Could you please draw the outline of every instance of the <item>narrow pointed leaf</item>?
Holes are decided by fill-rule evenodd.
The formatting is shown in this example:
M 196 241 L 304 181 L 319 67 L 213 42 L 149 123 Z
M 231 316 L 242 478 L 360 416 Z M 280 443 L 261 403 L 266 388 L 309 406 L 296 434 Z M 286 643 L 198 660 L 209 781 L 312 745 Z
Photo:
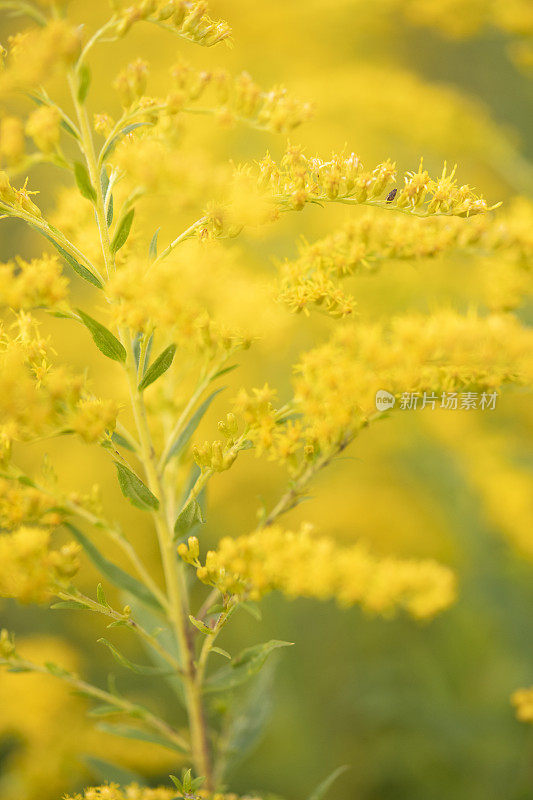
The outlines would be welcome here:
M 161 353 L 148 369 L 137 388 L 141 391 L 145 389 L 169 369 L 172 364 L 176 350 L 176 345 L 172 344 Z
M 73 536 L 81 545 L 94 565 L 104 577 L 116 586 L 130 593 L 144 604 L 161 612 L 161 606 L 157 599 L 146 586 L 102 555 L 92 542 L 76 527 L 66 521 L 64 524 Z
M 62 247 L 48 234 L 39 227 L 31 225 L 32 227 L 47 239 L 55 248 L 67 264 L 81 277 L 89 283 L 98 288 L 103 290 L 103 284 L 89 269 L 81 264 Z
M 200 405 L 193 414 L 186 426 L 176 439 L 169 452 L 168 460 L 183 451 L 188 444 L 191 438 L 215 397 L 227 387 L 220 387 L 211 393 Z
M 79 190 L 83 197 L 94 203 L 96 200 L 96 191 L 92 184 L 86 167 L 80 162 L 76 162 L 74 165 L 74 173 L 76 182 Z
M 150 260 L 154 260 L 157 258 L 158 236 L 161 228 L 157 228 L 151 240 L 149 247 L 149 256 Z
M 157 510 L 159 507 L 159 501 L 140 479 L 134 473 L 121 463 L 115 461 L 120 487 L 123 494 L 135 506 L 143 510 Z
M 275 650 L 283 647 L 292 646 L 293 643 L 276 640 L 272 640 L 246 649 L 228 665 L 215 672 L 207 681 L 204 688 L 205 692 L 227 691 L 236 688 L 260 671 L 270 654 Z
M 96 345 L 101 352 L 114 361 L 125 362 L 126 358 L 126 350 L 118 339 L 104 326 L 81 310 L 76 309 L 83 323 L 89 331 Z
M 121 220 L 115 233 L 111 245 L 111 250 L 113 254 L 116 254 L 123 246 L 126 242 L 130 233 L 135 213 L 135 209 L 130 209 Z
M 134 448 L 125 438 L 115 431 L 112 435 L 111 438 L 114 443 L 119 446 L 132 452 L 134 452 Z
M 348 766 L 344 765 L 333 771 L 312 793 L 308 798 L 308 800 L 323 800 L 330 788 L 340 775 L 344 773 L 348 768 Z
M 60 601 L 55 603 L 50 606 L 51 609 L 61 609 L 84 610 L 90 610 L 90 607 L 85 604 L 84 603 L 72 600 L 73 601 Z
M 134 130 L 140 127 L 150 125 L 150 123 L 144 122 L 134 123 L 126 126 L 117 134 L 113 138 L 109 143 L 105 151 L 102 156 L 102 161 L 106 161 L 113 152 L 121 138 L 132 132 Z
M 200 505 L 197 500 L 193 500 L 181 511 L 175 523 L 174 529 L 175 539 L 180 538 L 191 533 L 198 523 L 205 523 L 205 522 Z
M 91 79 L 91 73 L 89 67 L 84 63 L 80 68 L 78 72 L 79 80 L 78 97 L 78 101 L 83 104 L 86 98 L 90 87 Z
M 102 732 L 111 734 L 117 736 L 157 744 L 179 752 L 186 752 L 184 748 L 179 747 L 176 743 L 162 736 L 137 728 L 132 727 L 125 725 L 116 725 L 108 723 L 101 723 L 97 726 Z
M 138 674 L 149 675 L 161 675 L 170 671 L 168 670 L 163 670 L 158 667 L 139 665 L 132 662 L 123 655 L 111 642 L 104 638 L 100 638 L 96 641 L 105 645 L 110 651 L 116 661 L 125 668 Z

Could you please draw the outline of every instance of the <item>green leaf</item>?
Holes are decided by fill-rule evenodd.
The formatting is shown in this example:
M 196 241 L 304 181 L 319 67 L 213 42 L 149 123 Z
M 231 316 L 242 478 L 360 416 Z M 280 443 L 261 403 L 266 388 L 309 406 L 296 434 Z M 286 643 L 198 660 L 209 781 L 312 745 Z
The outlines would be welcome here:
M 96 192 L 92 184 L 86 167 L 80 162 L 75 162 L 74 167 L 74 173 L 76 182 L 79 190 L 83 197 L 95 204 L 96 199 Z
M 230 707 L 228 719 L 226 725 L 226 732 L 223 738 L 221 760 L 231 769 L 252 751 L 260 741 L 261 737 L 271 715 L 273 706 L 273 690 L 276 665 L 275 660 L 270 660 L 253 680 L 242 696 L 235 698 Z
M 55 248 L 59 253 L 63 259 L 78 275 L 91 284 L 100 289 L 104 288 L 102 283 L 91 271 L 81 264 L 63 248 L 49 235 L 39 227 L 31 225 L 32 228 L 42 234 Z
M 145 787 L 146 783 L 138 773 L 125 769 L 122 767 L 102 759 L 88 755 L 84 755 L 83 759 L 91 770 L 100 783 L 115 783 L 122 787 L 126 786 L 133 783 Z
M 224 368 L 220 370 L 211 378 L 211 382 L 215 381 L 216 380 L 222 376 L 238 368 L 239 364 L 235 364 Z
M 120 487 L 123 494 L 135 506 L 143 510 L 157 510 L 159 507 L 159 501 L 155 496 L 135 474 L 125 466 L 119 462 L 115 461 Z
M 67 121 L 63 119 L 60 123 L 60 127 L 66 132 L 78 141 L 79 141 L 79 137 L 77 133 L 74 129 Z
M 100 604 L 108 608 L 110 607 L 105 596 L 105 594 L 101 583 L 100 582 L 97 586 L 97 599 Z
M 108 227 L 112 224 L 113 218 L 113 211 L 114 205 L 113 196 L 112 193 L 109 199 L 106 216 L 106 220 Z
M 104 638 L 100 638 L 96 641 L 105 645 L 110 651 L 116 661 L 125 668 L 138 674 L 149 675 L 161 675 L 165 673 L 169 673 L 169 669 L 163 670 L 158 667 L 139 665 L 132 662 L 128 659 L 110 642 Z
M 176 350 L 176 345 L 172 344 L 162 352 L 148 369 L 138 386 L 139 391 L 143 391 L 145 389 L 169 369 L 173 361 Z
M 179 747 L 176 743 L 162 736 L 137 728 L 124 725 L 105 723 L 101 723 L 97 726 L 102 732 L 125 738 L 133 739 L 160 745 L 179 752 L 186 752 L 184 748 Z
M 161 612 L 161 606 L 156 598 L 147 587 L 139 581 L 103 556 L 91 541 L 77 528 L 69 522 L 63 522 L 64 526 L 68 529 L 75 539 L 81 544 L 91 561 L 103 576 L 116 586 L 130 593 L 144 604 Z
M 122 138 L 136 129 L 143 126 L 148 126 L 151 124 L 147 122 L 141 122 L 139 123 L 133 123 L 128 125 L 124 128 L 117 134 L 113 138 L 109 143 L 105 151 L 102 155 L 102 161 L 106 161 L 113 152 L 121 138 Z
M 212 647 L 210 651 L 218 654 L 230 660 L 231 660 L 231 654 L 224 650 L 218 647 Z
M 149 247 L 149 257 L 152 261 L 157 258 L 157 254 L 158 236 L 160 231 L 159 227 L 155 232 L 151 240 Z
M 201 507 L 197 500 L 193 500 L 180 512 L 174 526 L 175 539 L 181 538 L 192 530 L 199 523 L 205 523 Z
M 164 649 L 180 662 L 180 651 L 172 628 L 150 609 L 145 605 L 139 603 L 137 599 L 126 592 L 121 594 L 121 602 L 131 606 L 134 619 L 139 622 L 142 627 L 152 635 L 156 637 Z M 182 681 L 178 673 L 167 673 L 162 676 L 165 682 L 169 685 L 181 703 L 185 706 L 184 690 Z M 162 669 L 168 669 L 168 662 L 142 639 L 141 644 L 147 656 L 154 664 Z
M 90 87 L 91 79 L 91 73 L 88 65 L 82 64 L 78 71 L 79 84 L 77 96 L 78 96 L 78 101 L 82 104 L 84 103 L 88 93 Z
M 270 654 L 276 649 L 290 646 L 294 643 L 276 640 L 272 640 L 246 649 L 240 654 L 234 658 L 230 665 L 224 667 L 216 672 L 207 680 L 204 688 L 205 692 L 225 691 L 236 688 L 245 682 L 251 677 L 259 672 Z
M 175 455 L 178 454 L 184 450 L 209 407 L 217 395 L 227 387 L 220 387 L 211 393 L 200 405 L 191 417 L 185 428 L 178 436 L 170 450 L 167 461 Z
M 200 620 L 199 620 L 190 614 L 189 619 L 192 624 L 196 628 L 205 635 L 210 635 L 213 633 L 212 629 L 207 626 Z
M 125 438 L 115 431 L 112 435 L 111 438 L 114 443 L 119 446 L 132 452 L 134 452 L 134 448 Z
M 73 601 L 62 601 L 54 603 L 49 607 L 52 609 L 67 609 L 86 610 L 90 610 L 90 607 L 85 604 L 84 603 L 72 600 Z
M 76 310 L 81 320 L 90 332 L 94 342 L 100 351 L 110 359 L 121 362 L 125 362 L 126 358 L 126 350 L 117 338 L 103 325 L 78 308 Z
M 119 707 L 109 704 L 101 704 L 91 709 L 87 712 L 88 716 L 95 717 L 108 716 L 114 714 L 120 713 L 124 710 Z
M 315 789 L 308 798 L 308 800 L 323 800 L 329 789 L 339 776 L 345 772 L 349 767 L 345 765 L 335 770 Z
M 121 249 L 126 242 L 132 227 L 133 220 L 135 213 L 135 209 L 133 208 L 127 212 L 119 223 L 111 244 L 111 251 L 114 255 Z

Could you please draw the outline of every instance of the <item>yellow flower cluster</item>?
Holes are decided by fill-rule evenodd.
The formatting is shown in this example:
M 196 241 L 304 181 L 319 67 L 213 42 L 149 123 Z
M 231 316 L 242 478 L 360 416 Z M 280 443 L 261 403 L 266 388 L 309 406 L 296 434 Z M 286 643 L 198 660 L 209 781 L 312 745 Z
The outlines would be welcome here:
M 439 311 L 430 316 L 408 315 L 393 318 L 389 324 L 346 325 L 336 331 L 330 342 L 305 354 L 297 366 L 294 384 L 296 408 L 303 413 L 308 436 L 321 450 L 340 443 L 347 434 L 351 435 L 375 408 L 375 394 L 380 389 L 385 389 L 398 396 L 405 392 L 434 393 L 442 391 L 459 391 L 473 386 L 480 390 L 494 389 L 507 382 L 529 384 L 533 376 L 533 335 L 513 317 L 493 315 L 483 318 L 472 312 L 464 316 L 451 311 Z
M 188 544 L 179 544 L 178 551 L 182 558 L 195 566 L 200 580 L 224 592 L 257 600 L 267 593 L 276 590 L 290 598 L 305 597 L 326 600 L 334 598 L 342 606 L 347 607 L 358 604 L 370 612 L 387 616 L 402 608 L 418 619 L 430 618 L 450 605 L 455 597 L 455 579 L 452 571 L 432 560 L 418 561 L 389 558 L 380 559 L 372 556 L 361 543 L 348 547 L 340 546 L 332 539 L 313 536 L 309 526 L 304 526 L 297 532 L 287 531 L 277 526 L 271 526 L 237 538 L 224 537 L 215 551 L 208 551 L 204 566 L 198 559 L 198 545 L 195 537 L 190 537 Z
M 217 324 L 201 306 L 193 299 L 185 297 L 175 260 L 171 258 L 153 265 L 132 259 L 112 276 L 106 287 L 106 293 L 111 302 L 110 315 L 115 325 L 129 327 L 135 331 L 150 331 L 156 329 L 163 332 L 177 344 L 187 349 L 213 356 L 220 351 L 249 347 L 250 340 L 238 332 Z
M 149 788 L 141 787 L 136 784 L 131 784 L 121 789 L 117 784 L 109 784 L 103 786 L 84 789 L 84 793 L 66 796 L 63 800 L 176 800 L 176 790 L 162 787 L 158 788 Z M 194 796 L 190 795 L 192 800 L 212 800 L 260 800 L 260 797 L 252 796 L 240 797 L 232 793 L 207 792 L 200 789 L 195 791 Z
M 0 306 L 7 306 L 15 310 L 27 310 L 38 307 L 56 308 L 68 297 L 68 281 L 62 274 L 62 268 L 58 259 L 54 256 L 44 254 L 39 258 L 26 261 L 16 256 L 15 261 L 0 265 Z
M 223 41 L 230 42 L 231 29 L 224 20 L 213 20 L 208 13 L 208 4 L 202 0 L 135 0 L 128 7 L 121 10 L 117 16 L 116 30 L 119 35 L 125 35 L 134 24 L 144 20 L 166 28 L 174 33 L 199 45 L 209 47 Z
M 176 88 L 167 101 L 169 109 L 177 112 L 188 106 L 189 103 L 202 99 L 208 108 L 197 111 L 213 109 L 221 123 L 229 124 L 235 121 L 245 122 L 259 129 L 270 130 L 280 133 L 288 133 L 311 116 L 312 109 L 310 103 L 303 103 L 290 96 L 284 87 L 274 87 L 268 91 L 264 91 L 256 84 L 248 73 L 244 72 L 233 79 L 225 69 L 212 72 L 198 72 L 182 61 L 174 67 L 171 72 Z
M 56 501 L 37 489 L 19 482 L 0 478 L 0 528 L 9 530 L 24 524 L 44 526 L 57 526 L 61 521 L 61 515 L 56 506 Z
M 458 185 L 455 176 L 455 168 L 447 175 L 446 164 L 439 179 L 432 179 L 421 161 L 418 171 L 405 173 L 403 185 L 391 189 L 397 177 L 396 165 L 389 160 L 369 171 L 365 170 L 359 157 L 353 153 L 333 154 L 329 162 L 317 157 L 308 158 L 300 146 L 289 146 L 278 167 L 268 155 L 258 164 L 258 185 L 265 191 L 283 208 L 300 210 L 309 202 L 339 202 L 351 204 L 365 204 L 390 208 L 421 216 L 441 215 L 472 216 L 489 210 L 486 200 L 476 194 L 469 185 Z
M 59 144 L 61 128 L 60 130 L 61 116 L 59 110 L 53 106 L 41 106 L 30 115 L 26 124 L 26 132 L 28 136 L 32 138 L 38 150 L 44 153 L 51 153 Z
M 20 118 L 12 116 L 6 116 L 0 122 L 0 156 L 6 161 L 8 165 L 17 164 L 24 157 L 25 149 L 24 124 Z
M 106 435 L 106 428 L 113 428 L 118 408 L 114 401 L 98 401 L 87 395 L 84 376 L 72 374 L 62 366 L 52 367 L 49 359 L 50 349 L 47 341 L 41 337 L 37 323 L 31 316 L 21 312 L 15 321 L 15 336 L 0 329 L 0 438 L 4 458 L 9 455 L 12 440 L 26 441 L 45 435 L 74 430 L 87 441 L 95 441 Z
M 6 65 L 0 72 L 0 94 L 42 85 L 51 75 L 57 67 L 71 65 L 79 54 L 81 46 L 80 30 L 63 19 L 54 19 L 45 26 L 31 29 L 16 34 L 9 39 Z
M 431 316 L 407 315 L 394 318 L 387 324 L 346 324 L 336 330 L 329 342 L 303 354 L 295 368 L 293 383 L 294 395 L 291 405 L 276 409 L 274 403 L 276 393 L 267 385 L 250 393 L 242 389 L 233 402 L 234 411 L 245 423 L 244 433 L 254 444 L 256 453 L 284 464 L 292 474 L 300 475 L 318 459 L 322 463 L 334 453 L 345 447 L 376 412 L 375 399 L 378 390 L 387 390 L 398 398 L 405 393 L 414 393 L 440 402 L 441 393 L 474 390 L 484 392 L 493 391 L 506 382 L 529 385 L 533 378 L 533 341 L 531 332 L 511 316 L 502 315 L 478 316 L 474 311 L 464 316 L 451 311 L 440 311 Z
M 50 550 L 50 531 L 41 528 L 31 527 L 21 527 L 12 532 L 0 534 L 0 597 L 16 598 L 24 603 L 44 603 L 61 584 L 68 584 L 69 580 L 77 571 L 79 567 L 78 554 L 80 547 L 72 542 L 63 546 L 58 550 Z
M 518 719 L 524 722 L 533 722 L 533 688 L 515 690 L 511 698 L 511 701 L 516 710 L 516 715 Z
M 339 281 L 357 274 L 373 272 L 386 260 L 414 260 L 431 258 L 457 250 L 488 256 L 505 253 L 506 259 L 502 262 L 501 256 L 492 264 L 490 279 L 494 283 L 497 265 L 501 267 L 498 286 L 493 286 L 491 294 L 491 307 L 512 308 L 518 304 L 529 283 L 528 279 L 533 270 L 533 206 L 526 199 L 517 199 L 512 203 L 508 213 L 493 216 L 481 215 L 468 222 L 460 218 L 436 217 L 421 220 L 403 215 L 386 216 L 374 209 L 368 209 L 363 216 L 349 222 L 341 229 L 312 244 L 303 243 L 299 249 L 299 258 L 281 263 L 277 298 L 296 313 L 313 306 L 335 317 L 349 316 L 355 308 L 355 299 L 340 288 Z M 517 268 L 509 264 L 512 259 Z
M 0 171 L 0 210 L 4 213 L 15 216 L 28 215 L 35 217 L 41 217 L 41 211 L 33 202 L 30 198 L 30 194 L 36 194 L 27 190 L 27 182 L 20 189 L 16 189 L 11 185 L 8 174 L 4 171 Z

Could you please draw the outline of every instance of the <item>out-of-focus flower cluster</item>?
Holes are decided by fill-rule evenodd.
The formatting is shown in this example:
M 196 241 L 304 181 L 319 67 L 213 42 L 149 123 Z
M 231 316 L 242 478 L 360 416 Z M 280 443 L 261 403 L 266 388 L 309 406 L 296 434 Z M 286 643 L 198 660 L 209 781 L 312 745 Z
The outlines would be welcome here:
M 258 164 L 258 185 L 265 191 L 283 208 L 301 209 L 309 202 L 339 202 L 351 204 L 365 204 L 390 208 L 425 217 L 435 215 L 472 216 L 489 210 L 486 200 L 475 193 L 469 185 L 458 185 L 455 176 L 455 166 L 449 174 L 445 165 L 440 178 L 432 179 L 421 161 L 418 171 L 405 173 L 403 185 L 393 188 L 397 175 L 396 165 L 389 160 L 368 171 L 355 153 L 333 154 L 330 160 L 326 161 L 318 157 L 307 157 L 301 147 L 292 145 L 287 149 L 278 166 L 268 155 Z
M 246 434 L 255 445 L 257 455 L 263 454 L 286 465 L 293 474 L 301 473 L 310 464 L 344 448 L 375 412 L 376 391 L 385 389 L 398 397 L 405 392 L 434 394 L 473 388 L 479 391 L 493 390 L 508 382 L 528 385 L 533 377 L 532 334 L 513 317 L 502 315 L 480 316 L 473 312 L 463 316 L 451 311 L 440 311 L 431 316 L 407 315 L 394 318 L 387 324 L 347 324 L 337 329 L 329 342 L 304 354 L 295 368 L 294 393 L 291 409 L 296 415 L 287 413 L 287 408 L 275 409 L 276 392 L 266 386 L 249 393 L 243 389 L 234 400 L 234 412 L 244 420 Z
M 459 218 L 432 218 L 420 220 L 400 215 L 392 219 L 377 211 L 368 209 L 363 216 L 349 222 L 343 228 L 312 244 L 302 243 L 298 259 L 281 263 L 278 298 L 295 313 L 314 306 L 336 317 L 348 316 L 355 308 L 355 299 L 341 289 L 339 281 L 354 275 L 376 271 L 383 261 L 428 259 L 459 251 L 497 257 L 490 263 L 492 286 L 490 294 L 491 307 L 516 308 L 531 282 L 533 259 L 533 206 L 525 199 L 514 200 L 509 210 L 496 216 L 480 215 L 468 222 Z M 502 263 L 504 253 L 503 270 L 499 271 L 500 281 L 495 285 L 497 267 Z
M 58 550 L 50 550 L 50 531 L 42 528 L 30 527 L 21 527 L 12 532 L 0 534 L 0 562 L 2 566 L 0 573 L 0 597 L 16 598 L 23 603 L 44 603 L 62 585 L 66 585 L 79 568 L 78 554 L 80 547 L 72 542 L 63 546 Z
M 332 539 L 314 536 L 308 525 L 295 532 L 287 531 L 277 526 L 270 526 L 238 538 L 224 537 L 215 551 L 208 551 L 204 565 L 198 559 L 198 541 L 190 536 L 188 543 L 179 546 L 178 551 L 182 558 L 195 566 L 200 580 L 219 589 L 222 593 L 248 597 L 257 600 L 270 591 L 280 591 L 289 598 L 311 597 L 323 600 L 336 599 L 341 606 L 361 605 L 365 610 L 382 615 L 389 615 L 399 608 L 404 608 L 414 617 L 422 619 L 431 617 L 451 604 L 455 596 L 455 580 L 452 571 L 432 560 L 416 561 L 391 558 L 380 559 L 373 556 L 360 543 L 350 547 L 341 547 Z
M 55 499 L 30 485 L 17 481 L 0 478 L 0 528 L 8 530 L 17 527 L 23 523 L 30 525 L 47 526 L 53 527 L 61 523 L 62 516 L 57 508 Z
M 118 270 L 112 277 L 106 287 L 107 296 L 112 302 L 110 314 L 115 325 L 128 325 L 132 330 L 145 332 L 157 329 L 187 350 L 206 354 L 212 357 L 219 352 L 248 347 L 251 341 L 240 332 L 219 324 L 209 316 L 205 309 L 191 298 L 185 297 L 175 261 L 171 258 L 150 266 L 149 262 L 132 259 L 129 264 Z M 207 263 L 205 258 L 199 258 L 198 264 Z
M 518 719 L 524 722 L 533 722 L 533 687 L 531 688 L 525 688 L 516 690 L 511 697 L 511 701 L 516 711 L 516 715 Z
M 7 306 L 15 310 L 29 310 L 39 307 L 56 308 L 68 297 L 68 282 L 62 273 L 62 268 L 58 259 L 54 256 L 44 254 L 39 258 L 33 259 L 29 262 L 17 257 L 14 262 L 0 265 L 0 306 Z
M 25 30 L 9 38 L 7 51 L 3 52 L 0 73 L 0 95 L 23 89 L 32 89 L 46 82 L 58 67 L 72 65 L 80 53 L 81 45 L 80 29 L 70 24 L 65 19 L 53 19 L 46 25 Z
M 173 118 L 181 112 L 190 112 L 198 114 L 214 114 L 222 124 L 228 125 L 236 121 L 247 124 L 258 129 L 286 134 L 309 118 L 312 110 L 310 104 L 295 99 L 282 87 L 274 87 L 267 91 L 262 90 L 246 71 L 233 78 L 226 70 L 198 71 L 186 62 L 180 61 L 170 71 L 173 87 L 166 99 L 146 97 L 148 63 L 138 59 L 120 72 L 114 84 L 128 120 L 138 116 L 148 119 L 152 124 L 161 123 L 156 133 L 160 135 L 174 130 Z M 95 125 L 100 133 L 113 132 L 113 121 L 107 114 L 95 117 Z
M 51 349 L 48 341 L 40 335 L 38 322 L 28 314 L 20 312 L 11 330 L 0 329 L 0 435 L 2 458 L 9 457 L 11 445 L 13 440 L 25 441 L 74 429 L 85 441 L 97 441 L 106 435 L 106 431 L 114 429 L 118 408 L 116 401 L 95 399 L 88 393 L 84 376 L 73 374 L 62 366 L 53 367 L 50 360 Z
M 114 18 L 114 23 L 118 35 L 122 36 L 126 34 L 134 24 L 144 21 L 151 22 L 165 28 L 182 37 L 202 46 L 210 47 L 223 41 L 230 42 L 231 28 L 224 20 L 214 20 L 209 16 L 207 3 L 202 0 L 136 0 L 125 7 L 125 3 L 121 3 Z

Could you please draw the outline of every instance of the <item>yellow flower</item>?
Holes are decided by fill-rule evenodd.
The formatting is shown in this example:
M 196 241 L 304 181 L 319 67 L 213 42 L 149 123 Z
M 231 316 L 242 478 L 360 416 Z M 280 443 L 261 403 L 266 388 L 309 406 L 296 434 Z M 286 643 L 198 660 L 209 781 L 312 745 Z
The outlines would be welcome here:
M 49 549 L 50 531 L 39 528 L 22 527 L 10 533 L 0 534 L 0 596 L 16 598 L 23 603 L 45 603 L 54 592 L 59 583 L 75 574 L 79 566 L 77 555 L 80 548 L 74 543 L 64 546 L 59 550 L 54 551 Z
M 3 118 L 0 122 L 0 155 L 10 164 L 15 164 L 22 159 L 25 153 L 24 126 L 22 120 L 16 117 L 9 116 Z
M 402 607 L 418 620 L 430 618 L 450 605 L 455 597 L 455 579 L 451 570 L 431 560 L 416 561 L 393 558 L 380 559 L 373 556 L 360 544 L 348 547 L 338 545 L 331 539 L 313 536 L 309 526 L 304 526 L 297 532 L 287 531 L 278 526 L 271 526 L 237 538 L 224 537 L 216 550 L 207 552 L 204 566 L 198 559 L 198 543 L 192 536 L 187 545 L 181 544 L 177 552 L 186 561 L 195 565 L 200 580 L 216 587 L 222 592 L 258 600 L 267 592 L 278 590 L 290 598 L 306 597 L 324 600 L 335 598 L 342 607 L 359 604 L 369 612 L 388 616 Z
M 61 115 L 57 108 L 49 106 L 42 106 L 33 112 L 28 119 L 26 126 L 26 132 L 34 141 L 36 147 L 44 153 L 52 152 L 59 143 L 60 137 L 60 129 Z

